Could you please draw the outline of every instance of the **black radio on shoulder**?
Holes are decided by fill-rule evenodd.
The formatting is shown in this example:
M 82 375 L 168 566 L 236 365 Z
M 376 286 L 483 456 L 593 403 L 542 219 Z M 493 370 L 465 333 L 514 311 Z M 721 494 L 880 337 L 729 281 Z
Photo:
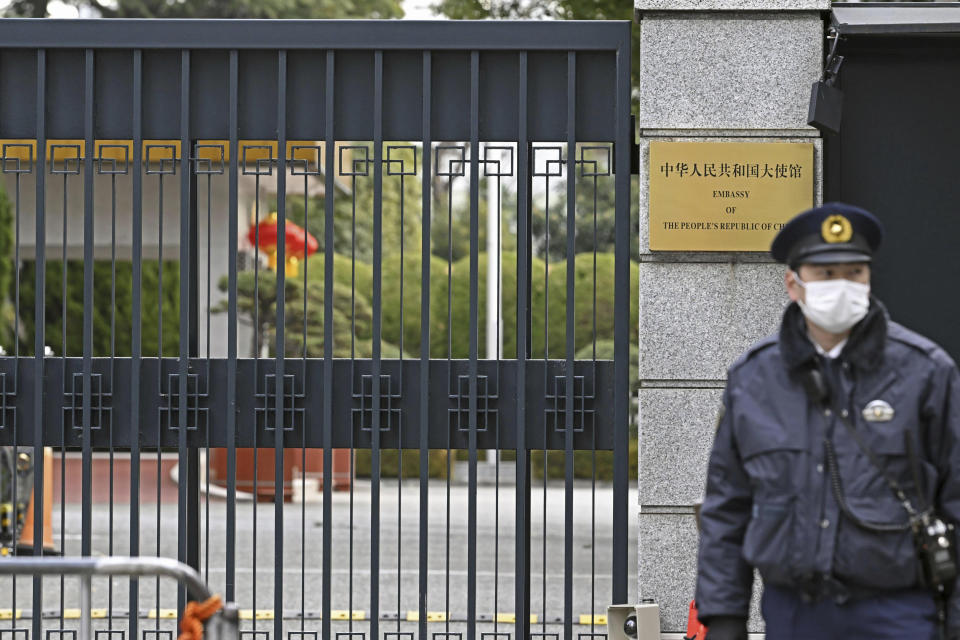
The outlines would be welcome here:
M 944 521 L 931 512 L 926 512 L 917 518 L 913 524 L 915 542 L 926 586 L 938 591 L 950 591 L 958 574 L 957 568 L 954 525 Z

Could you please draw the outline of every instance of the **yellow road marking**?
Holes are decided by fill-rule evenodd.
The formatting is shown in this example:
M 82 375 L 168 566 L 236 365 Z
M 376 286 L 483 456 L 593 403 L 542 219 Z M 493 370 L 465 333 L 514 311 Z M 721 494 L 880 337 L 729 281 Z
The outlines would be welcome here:
M 251 609 L 241 609 L 239 612 L 240 619 L 245 620 L 274 620 L 274 610 L 259 609 L 255 612 Z
M 446 612 L 427 612 L 426 622 L 447 622 L 447 616 Z M 419 621 L 419 611 L 407 611 L 406 621 L 411 622 L 415 622 Z
M 331 620 L 347 620 L 351 619 L 351 612 L 347 610 L 333 610 L 331 613 Z M 352 610 L 352 619 L 355 621 L 362 621 L 366 620 L 366 612 L 361 610 Z
M 160 609 L 158 614 L 158 609 L 150 609 L 147 617 L 150 619 L 177 619 L 177 611 L 174 609 Z
M 273 620 L 275 617 L 273 609 L 257 609 L 255 615 L 253 609 L 243 609 L 238 612 L 241 620 Z M 575 624 L 603 626 L 607 625 L 607 615 L 580 614 L 575 620 Z M 146 619 L 176 619 L 179 615 L 175 609 L 155 609 L 151 609 L 146 612 Z M 0 609 L 0 620 L 23 619 L 23 610 Z M 516 613 L 500 612 L 494 616 L 498 623 L 516 624 Z M 446 612 L 435 611 L 427 613 L 427 623 L 446 622 L 448 617 Z M 83 616 L 80 608 L 65 608 L 62 612 L 63 619 L 78 620 Z M 345 621 L 351 619 L 350 610 L 331 610 L 331 619 Z M 91 619 L 106 619 L 110 617 L 108 609 L 91 609 Z M 405 622 L 419 622 L 419 613 L 415 610 L 408 610 L 405 615 Z M 352 617 L 353 621 L 367 621 L 367 615 L 364 610 L 353 610 Z M 59 617 L 62 613 L 58 611 L 44 612 L 45 617 Z M 536 624 L 539 620 L 537 614 L 531 614 L 530 619 L 531 624 Z M 320 619 L 320 612 L 315 612 L 311 619 Z M 122 617 L 115 612 L 114 617 Z

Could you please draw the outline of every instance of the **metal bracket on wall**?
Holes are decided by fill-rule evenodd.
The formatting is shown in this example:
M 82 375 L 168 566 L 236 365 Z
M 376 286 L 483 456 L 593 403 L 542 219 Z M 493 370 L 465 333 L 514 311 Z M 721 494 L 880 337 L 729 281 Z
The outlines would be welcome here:
M 828 32 L 827 39 L 834 39 L 825 62 L 822 80 L 813 83 L 810 100 L 808 116 L 808 124 L 817 128 L 822 132 L 839 133 L 842 120 L 843 92 L 835 86 L 844 57 L 837 54 L 838 47 L 841 37 L 836 29 L 831 28 Z
M 836 29 L 830 28 L 827 35 L 827 39 L 833 41 L 831 45 L 830 50 L 825 61 L 823 81 L 830 86 L 834 86 L 838 77 L 841 66 L 844 60 L 843 56 L 838 55 L 837 51 L 842 37 Z

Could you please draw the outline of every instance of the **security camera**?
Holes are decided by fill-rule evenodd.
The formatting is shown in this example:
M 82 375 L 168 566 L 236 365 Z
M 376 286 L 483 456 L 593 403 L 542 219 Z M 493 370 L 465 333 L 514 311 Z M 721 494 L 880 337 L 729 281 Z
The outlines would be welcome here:
M 608 640 L 660 640 L 660 625 L 658 604 L 651 600 L 644 600 L 638 605 L 613 605 L 608 608 L 607 622 Z

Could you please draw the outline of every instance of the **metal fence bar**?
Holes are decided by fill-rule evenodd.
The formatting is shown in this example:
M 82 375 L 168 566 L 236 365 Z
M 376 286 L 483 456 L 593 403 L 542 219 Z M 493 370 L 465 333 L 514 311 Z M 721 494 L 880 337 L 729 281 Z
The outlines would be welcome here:
M 327 50 L 325 56 L 324 150 L 325 191 L 324 240 L 324 342 L 323 355 L 324 359 L 323 378 L 323 478 L 322 637 L 326 640 L 331 639 L 332 553 L 332 542 L 333 458 L 332 454 L 333 430 L 333 392 L 334 324 L 333 307 L 334 269 L 334 201 L 336 168 L 334 127 L 335 107 L 335 51 Z
M 253 477 L 252 490 L 253 496 L 252 515 L 253 529 L 251 554 L 252 574 L 252 587 L 251 610 L 257 612 L 258 576 L 258 538 L 259 524 L 258 517 L 259 495 L 259 462 L 260 430 L 255 423 L 253 435 Z M 254 221 L 256 232 L 254 243 L 254 300 L 260 302 L 260 233 L 261 223 L 259 191 L 260 193 L 261 161 L 257 159 L 255 174 L 255 192 L 257 196 L 254 201 Z M 261 339 L 266 337 L 260 335 L 259 325 L 260 304 L 254 304 L 254 322 L 255 332 L 253 380 L 255 393 L 259 393 L 261 372 Z M 253 615 L 253 636 L 257 638 L 258 617 Z M 269 393 L 268 385 L 264 379 L 264 399 Z M 272 171 L 272 153 L 267 163 L 268 170 Z M 266 407 L 264 412 L 265 416 L 268 410 Z
M 94 159 L 94 51 L 87 48 L 84 53 L 84 131 L 85 145 L 83 151 L 84 189 L 84 228 L 83 233 L 84 289 L 83 348 L 83 400 L 82 419 L 83 437 L 82 484 L 83 488 L 82 505 L 82 526 L 81 555 L 91 556 L 92 512 L 92 498 L 91 395 L 93 344 L 93 298 L 94 276 L 93 250 L 94 240 L 94 185 L 93 181 Z
M 531 347 L 528 331 L 530 327 L 530 206 L 530 147 L 528 139 L 528 51 L 520 51 L 518 55 L 518 126 L 517 149 L 518 167 L 517 226 L 517 279 L 516 352 L 518 380 L 526 380 L 526 366 Z M 516 436 L 516 506 L 515 555 L 515 603 L 516 615 L 514 639 L 519 640 L 530 638 L 530 551 L 531 493 L 530 454 L 526 439 L 526 428 L 518 428 Z M 527 425 L 525 384 L 519 384 L 517 388 L 516 425 Z
M 112 394 L 115 385 L 116 358 L 117 272 L 117 175 L 119 167 L 116 161 L 111 164 L 104 161 L 102 147 L 97 153 L 97 174 L 109 173 L 111 187 L 111 239 L 110 252 L 111 256 L 110 309 L 110 360 L 108 390 Z M 114 531 L 115 509 L 114 501 L 115 463 L 115 446 L 112 414 L 108 414 L 109 446 L 109 479 L 108 483 L 109 495 L 108 520 L 108 555 L 114 556 Z M 109 636 L 113 630 L 114 606 L 114 581 L 107 579 L 108 588 L 107 631 Z M 100 415 L 99 424 L 104 425 L 103 404 L 100 401 L 98 409 Z M 123 172 L 128 168 L 122 167 Z
M 277 243 L 276 348 L 274 442 L 275 460 L 274 495 L 274 640 L 283 640 L 283 572 L 284 530 L 283 509 L 284 439 L 286 424 L 284 411 L 285 397 L 285 353 L 286 249 L 286 89 L 287 53 L 283 50 L 279 50 L 277 60 L 278 79 L 277 84 L 277 128 L 278 140 L 277 193 Z
M 142 348 L 142 310 L 143 188 L 142 160 L 143 148 L 143 51 L 137 48 L 133 56 L 133 94 L 132 205 L 133 220 L 132 275 L 132 295 L 131 394 L 130 424 L 138 424 L 140 420 L 140 383 Z M 140 430 L 136 429 L 133 435 L 130 456 L 130 513 L 129 518 L 130 556 L 140 555 Z M 139 610 L 139 579 L 131 576 L 129 595 L 129 640 L 138 640 Z
M 307 484 L 307 453 L 306 438 L 302 437 L 300 453 L 301 508 L 300 513 L 301 520 L 300 533 L 300 638 L 305 637 L 306 608 L 307 604 L 306 584 L 307 536 L 306 531 L 307 513 Z M 305 396 L 307 389 L 312 388 L 312 382 L 308 375 L 307 361 L 308 357 L 308 324 L 309 262 L 307 252 L 305 247 L 303 270 L 303 329 L 300 337 L 302 341 L 300 370 L 303 378 L 302 383 Z M 304 160 L 303 167 L 304 228 L 308 225 L 310 203 L 309 190 L 309 160 Z M 303 436 L 309 427 L 309 416 L 305 415 L 302 424 Z M 316 148 L 318 171 L 321 165 L 320 149 Z M 298 164 L 295 152 L 292 159 L 292 167 L 295 171 Z M 296 395 L 296 384 L 293 384 L 292 394 Z M 294 414 L 292 421 L 295 427 L 297 423 Z M 292 406 L 291 411 L 295 414 L 297 410 Z
M 229 53 L 229 74 L 228 99 L 229 139 L 228 214 L 230 222 L 229 237 L 228 277 L 227 414 L 227 480 L 225 584 L 225 596 L 228 601 L 236 601 L 236 506 L 237 494 L 236 490 L 237 472 L 236 464 L 237 392 L 238 323 L 237 296 L 237 258 L 239 210 L 238 179 L 240 153 L 238 135 L 239 103 L 239 52 L 232 48 Z
M 362 173 L 352 166 L 347 170 L 351 183 L 350 193 L 351 197 L 351 316 L 350 378 L 352 391 L 356 380 L 356 354 L 355 350 L 356 334 L 356 280 L 357 260 L 356 256 L 357 222 L 357 174 L 368 175 L 369 166 L 364 156 Z M 348 638 L 352 638 L 354 631 L 353 609 L 354 595 L 354 562 L 355 558 L 354 539 L 355 505 L 355 482 L 350 482 L 348 541 L 349 545 L 348 606 Z M 351 427 L 350 436 L 351 476 L 353 475 L 356 443 L 356 430 Z M 378 386 L 371 375 L 371 395 Z M 363 379 L 361 375 L 360 380 L 360 396 L 364 396 Z M 341 163 L 339 169 L 342 175 L 344 171 Z M 363 424 L 363 418 L 361 413 L 361 427 Z M 371 425 L 375 418 L 371 415 Z
M 61 300 L 63 308 L 67 308 L 68 302 L 67 292 L 68 284 L 68 264 L 67 247 L 69 210 L 68 203 L 68 183 L 70 171 L 70 161 L 65 159 L 61 171 L 62 179 L 61 292 Z M 60 426 L 61 439 L 60 453 L 61 461 L 60 466 L 61 476 L 60 487 L 61 495 L 66 495 L 66 460 L 68 428 L 73 430 L 76 419 L 75 406 L 70 413 L 69 424 L 65 415 L 61 415 Z M 66 361 L 68 354 L 68 322 L 65 317 L 61 321 L 61 352 L 60 357 L 61 373 L 60 390 L 71 393 L 71 404 L 75 403 L 75 384 L 67 385 L 67 370 Z M 60 607 L 59 628 L 64 629 L 65 579 L 61 574 L 59 584 Z M 66 501 L 61 499 L 60 510 L 60 530 L 66 532 Z M 80 170 L 80 158 L 79 145 L 76 149 L 77 172 Z M 57 172 L 55 154 L 51 161 L 51 172 Z M 61 548 L 66 553 L 66 539 L 61 535 Z M 81 429 L 83 429 L 82 414 L 81 409 Z M 81 395 L 83 392 L 83 382 L 81 382 Z M 75 383 L 75 376 L 71 382 Z
M 373 215 L 373 264 L 372 335 L 372 395 L 371 408 L 372 412 L 371 431 L 371 547 L 370 570 L 371 577 L 370 594 L 370 640 L 379 640 L 380 554 L 380 513 L 381 453 L 380 449 L 381 409 L 382 273 L 382 204 L 383 168 L 382 164 L 383 142 L 383 50 L 377 49 L 374 53 L 374 75 L 373 98 L 374 102 L 373 161 L 374 176 Z
M 174 383 L 163 366 L 164 343 L 163 301 L 164 297 L 163 277 L 164 271 L 164 179 L 166 172 L 161 159 L 156 183 L 158 190 L 158 219 L 157 230 L 158 234 L 157 287 L 157 332 L 156 361 L 158 365 L 157 394 L 161 394 L 166 387 L 168 398 L 168 403 L 171 413 L 166 425 L 168 430 L 174 426 L 176 417 L 172 416 Z M 156 455 L 156 557 L 161 558 L 162 532 L 162 450 L 158 445 Z M 155 618 L 153 633 L 159 640 L 161 620 L 159 613 L 161 606 L 161 582 L 158 576 L 154 582 L 155 608 L 158 614 Z M 170 149 L 169 169 L 175 174 L 178 160 L 174 149 Z M 158 443 L 162 438 L 164 427 L 163 422 L 158 420 L 156 428 Z M 181 521 L 179 505 L 183 503 L 178 492 L 178 553 L 179 555 L 180 525 Z M 165 150 L 161 145 L 151 145 L 155 152 Z M 147 170 L 149 171 L 149 152 L 152 147 L 148 147 Z M 167 378 L 165 387 L 164 376 Z
M 206 281 L 205 285 L 206 297 L 206 314 L 204 368 L 203 377 L 209 387 L 211 354 L 211 303 L 213 240 L 212 185 L 212 167 L 206 167 L 211 170 L 206 176 L 206 196 L 205 200 L 206 210 Z M 204 579 L 210 581 L 211 533 L 211 453 L 210 420 L 204 420 L 206 445 L 204 452 L 204 527 L 203 553 L 204 561 Z M 195 466 L 191 466 L 191 471 L 196 471 L 197 481 L 195 494 L 197 498 L 197 546 L 198 550 L 197 565 L 199 570 L 199 535 L 200 465 L 197 459 Z M 198 182 L 197 174 L 202 173 L 199 145 L 196 145 L 196 158 L 193 164 L 194 184 Z M 199 256 L 194 271 L 197 275 L 194 281 L 194 285 L 197 292 L 197 302 L 199 306 Z M 199 219 L 194 226 L 196 241 L 194 245 L 195 256 L 199 247 Z M 198 189 L 194 194 L 194 203 L 199 203 Z M 200 357 L 199 344 L 196 344 L 195 356 Z M 198 379 L 197 394 L 201 393 L 200 383 Z M 219 151 L 224 152 L 223 145 Z M 235 224 L 230 226 L 235 229 Z M 196 454 L 200 453 L 198 448 Z
M 193 276 L 191 268 L 191 219 L 192 203 L 190 151 L 192 147 L 190 129 L 190 50 L 184 48 L 180 54 L 180 180 L 180 286 L 179 345 L 177 390 L 178 410 L 178 448 L 180 481 L 178 485 L 178 561 L 188 564 L 190 505 L 188 470 L 190 464 L 187 441 L 188 415 L 188 390 L 191 314 L 191 290 L 190 281 Z M 186 591 L 178 586 L 178 611 L 182 611 L 186 604 Z M 173 383 L 169 393 L 173 393 Z
M 612 601 L 616 604 L 628 601 L 627 574 L 627 549 L 629 478 L 629 366 L 630 234 L 630 151 L 631 147 L 630 110 L 630 84 L 631 42 L 628 30 L 621 38 L 617 46 L 616 61 L 617 93 L 616 102 L 615 197 L 616 216 L 615 269 L 614 349 L 615 353 L 614 440 L 613 454 L 614 458 L 612 569 Z
M 567 52 L 567 93 L 566 192 L 566 324 L 566 365 L 564 410 L 565 448 L 565 479 L 564 518 L 566 534 L 564 538 L 564 603 L 563 626 L 564 640 L 572 640 L 573 596 L 573 533 L 574 431 L 574 420 L 575 414 L 574 397 L 575 323 L 575 250 L 576 228 L 576 89 L 577 85 L 576 70 L 576 52 Z
M 543 323 L 543 383 L 545 394 L 550 393 L 550 373 L 549 369 L 550 351 L 549 329 L 550 325 L 550 223 L 551 219 L 550 202 L 551 189 L 550 182 L 552 171 L 548 159 L 542 172 L 544 187 L 544 215 L 545 219 L 544 232 L 543 278 L 544 286 Z M 541 603 L 540 614 L 540 640 L 551 640 L 547 635 L 546 600 L 547 602 L 548 546 L 547 524 L 548 520 L 548 477 L 549 459 L 547 439 L 549 422 L 545 419 L 542 424 L 542 503 L 540 513 L 541 527 L 540 531 L 541 571 L 540 594 Z M 537 149 L 545 149 L 546 147 L 533 147 L 534 160 Z M 535 161 L 532 174 L 537 175 L 538 170 Z
M 16 175 L 15 217 L 14 276 L 15 280 L 14 305 L 14 336 L 20 336 L 20 288 L 21 266 L 20 253 L 21 231 L 21 176 L 19 171 Z M 19 441 L 19 423 L 14 420 L 13 429 L 13 436 L 15 445 L 10 458 L 12 481 L 12 493 L 11 508 L 7 516 L 13 523 L 14 531 L 19 523 L 19 515 L 18 510 L 20 482 L 17 466 L 20 458 Z M 16 611 L 18 599 L 17 585 L 15 580 L 11 589 L 11 608 Z M 20 389 L 20 374 L 18 366 L 14 371 L 13 376 L 14 380 L 13 385 L 15 394 Z M 13 357 L 19 360 L 21 354 L 19 340 L 16 340 Z M 0 393 L 6 393 L 6 379 L 0 380 Z M 12 616 L 11 628 L 16 629 L 15 616 Z M 15 557 L 18 553 L 18 544 L 14 544 L 13 551 Z M 0 171 L 6 170 L 6 166 L 0 167 Z
M 420 465 L 419 556 L 418 574 L 419 580 L 418 615 L 419 640 L 427 640 L 427 623 L 429 536 L 429 427 L 428 409 L 430 402 L 429 384 L 430 350 L 431 253 L 432 209 L 432 180 L 433 176 L 431 119 L 432 111 L 432 53 L 428 50 L 422 53 L 422 183 L 421 307 L 421 329 L 419 393 L 420 411 Z
M 591 432 L 591 459 L 592 463 L 591 478 L 591 499 L 590 508 L 591 516 L 590 567 L 591 584 L 590 601 L 590 611 L 594 612 L 597 608 L 596 593 L 597 574 L 596 569 L 596 530 L 597 462 L 597 450 L 596 427 Z M 597 329 L 597 249 L 598 227 L 597 215 L 598 203 L 598 175 L 602 171 L 594 170 L 592 175 L 593 201 L 593 243 L 592 260 L 593 264 L 592 283 L 592 333 L 591 338 L 594 391 L 596 391 Z M 597 621 L 596 616 L 591 615 L 589 634 L 595 634 Z M 585 164 L 581 171 L 582 176 L 585 172 Z M 613 169 L 608 165 L 608 172 Z
M 35 512 L 33 534 L 33 553 L 37 558 L 43 554 L 44 510 L 44 436 L 45 404 L 44 391 L 45 369 L 45 276 L 46 270 L 44 250 L 37 251 L 35 275 L 34 349 L 35 360 L 33 405 L 34 421 L 34 445 L 33 450 L 34 470 Z M 36 52 L 36 87 L 35 124 L 37 144 L 35 181 L 36 187 L 36 229 L 35 242 L 37 247 L 43 247 L 46 242 L 46 184 L 45 180 L 46 168 L 46 118 L 46 76 L 47 70 L 46 49 L 38 48 Z M 36 574 L 33 578 L 32 599 L 33 607 L 37 608 L 42 601 L 42 577 Z M 38 639 L 42 637 L 42 619 L 35 615 L 32 619 L 32 637 Z
M 476 594 L 477 542 L 476 538 L 477 518 L 477 463 L 478 459 L 477 442 L 477 371 L 478 349 L 479 211 L 479 52 L 475 50 L 470 53 L 470 174 L 470 201 L 469 346 L 469 445 L 469 458 L 467 552 L 468 579 L 467 590 L 467 640 L 476 640 Z
M 186 147 L 181 143 L 181 154 L 183 158 L 183 170 L 186 175 L 189 189 L 188 226 L 189 241 L 188 246 L 187 288 L 188 348 L 186 355 L 188 359 L 186 382 L 186 398 L 182 400 L 187 408 L 187 430 L 196 432 L 200 430 L 200 419 L 195 415 L 191 417 L 191 397 L 201 393 L 200 378 L 209 379 L 208 371 L 200 372 L 189 365 L 189 358 L 199 358 L 199 337 L 200 323 L 199 300 L 199 280 L 200 276 L 199 261 L 199 194 L 197 173 L 199 161 L 195 156 L 194 135 L 189 118 L 186 126 L 189 136 Z M 187 463 L 185 469 L 181 465 L 179 477 L 187 480 L 186 563 L 199 571 L 201 542 L 200 525 L 200 444 L 194 442 L 188 433 Z M 191 374 L 197 382 L 191 390 Z M 209 368 L 209 356 L 205 361 L 204 369 Z
M 198 177 L 199 159 L 194 157 L 194 134 L 189 119 L 186 127 L 189 132 L 188 146 L 182 146 L 183 168 L 188 177 L 189 193 L 188 226 L 189 240 L 188 250 L 189 260 L 186 280 L 189 293 L 186 299 L 188 304 L 188 345 L 187 358 L 200 358 L 199 339 L 200 327 L 199 294 L 200 271 L 199 266 L 199 200 Z M 201 547 L 200 520 L 200 452 L 201 444 L 193 442 L 188 433 L 188 443 L 186 473 L 180 472 L 180 478 L 186 477 L 187 487 L 186 563 L 199 571 Z M 191 397 L 201 393 L 201 378 L 209 379 L 209 357 L 206 357 L 202 373 L 188 364 L 188 373 L 186 382 L 187 396 L 184 400 L 188 415 L 191 410 Z M 188 430 L 200 431 L 200 417 L 187 415 Z M 191 371 L 196 383 L 192 390 L 190 383 Z

